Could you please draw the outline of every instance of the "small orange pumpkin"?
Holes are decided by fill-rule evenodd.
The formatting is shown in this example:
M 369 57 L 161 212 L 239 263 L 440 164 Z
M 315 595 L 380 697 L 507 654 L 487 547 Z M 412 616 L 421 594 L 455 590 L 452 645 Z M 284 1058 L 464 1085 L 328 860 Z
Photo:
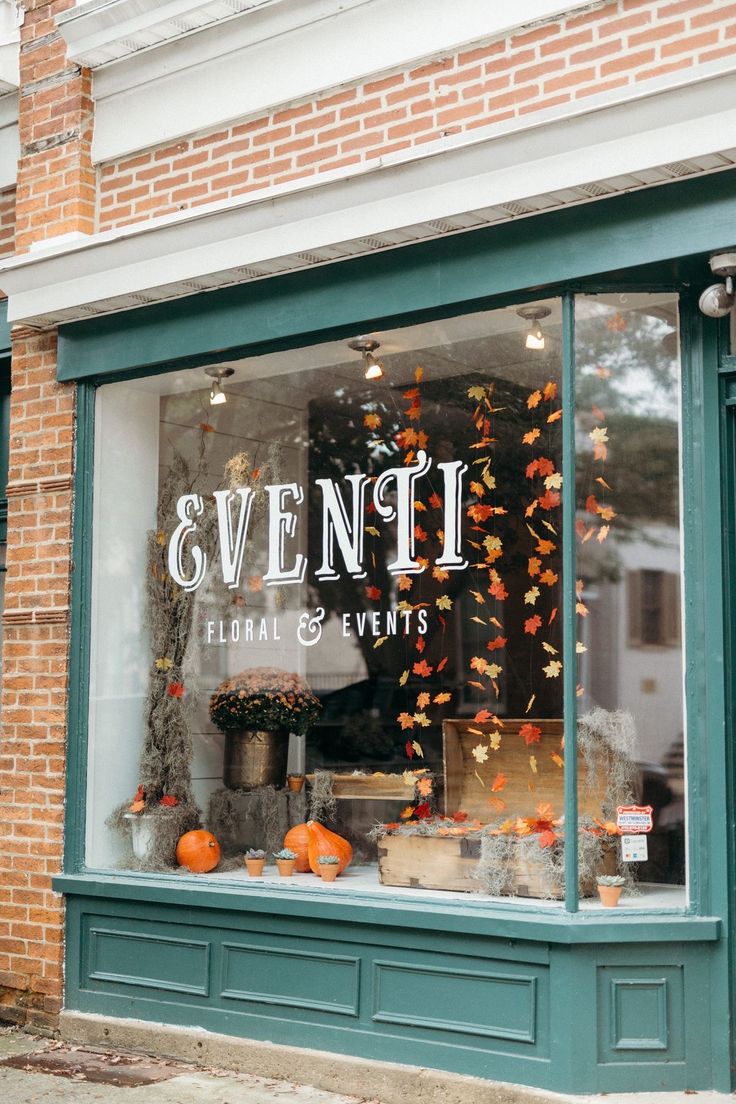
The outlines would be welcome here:
M 178 841 L 176 849 L 176 859 L 180 865 L 186 867 L 194 873 L 205 873 L 211 871 L 218 865 L 221 855 L 221 847 L 213 834 L 203 830 L 194 830 L 184 834 Z
M 338 874 L 342 873 L 352 860 L 352 847 L 348 841 L 315 821 L 309 821 L 306 826 L 308 830 L 308 854 L 309 866 L 314 874 L 320 875 L 320 867 L 318 861 L 319 855 L 334 855 L 339 859 Z
M 305 822 L 291 828 L 287 833 L 283 841 L 283 846 L 292 850 L 297 855 L 294 868 L 297 873 L 307 873 L 310 869 L 308 854 L 309 832 L 308 826 Z

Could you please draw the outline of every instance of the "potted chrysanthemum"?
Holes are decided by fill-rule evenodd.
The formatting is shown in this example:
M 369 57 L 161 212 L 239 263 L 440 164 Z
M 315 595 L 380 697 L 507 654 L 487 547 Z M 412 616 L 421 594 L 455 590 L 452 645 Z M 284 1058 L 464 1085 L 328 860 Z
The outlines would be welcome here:
M 266 785 L 284 786 L 289 733 L 305 736 L 321 711 L 321 703 L 312 693 L 306 681 L 297 674 L 270 667 L 255 667 L 222 682 L 210 699 L 210 716 L 213 722 L 226 736 L 223 780 L 230 789 L 246 789 Z

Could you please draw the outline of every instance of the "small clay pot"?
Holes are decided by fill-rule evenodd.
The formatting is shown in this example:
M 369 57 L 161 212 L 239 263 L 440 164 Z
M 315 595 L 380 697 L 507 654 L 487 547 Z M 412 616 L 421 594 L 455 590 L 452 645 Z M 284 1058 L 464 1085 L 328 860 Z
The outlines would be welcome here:
M 293 876 L 296 859 L 277 859 L 276 863 L 280 877 L 289 877 Z
M 604 907 L 616 907 L 622 892 L 623 886 L 612 886 L 598 885 L 597 888 L 600 899 Z
M 300 792 L 303 788 L 305 779 L 303 775 L 289 775 L 287 778 L 288 789 L 293 792 Z
M 319 867 L 321 877 L 324 882 L 334 882 L 338 876 L 339 870 L 339 864 L 321 864 Z
M 245 863 L 249 877 L 262 877 L 265 864 L 265 858 L 261 859 L 252 859 L 246 858 Z

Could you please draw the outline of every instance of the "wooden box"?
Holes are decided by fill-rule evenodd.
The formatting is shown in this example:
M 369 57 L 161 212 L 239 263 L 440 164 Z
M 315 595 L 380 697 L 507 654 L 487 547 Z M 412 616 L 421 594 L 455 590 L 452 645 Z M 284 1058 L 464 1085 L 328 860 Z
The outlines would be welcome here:
M 333 775 L 332 786 L 333 795 L 336 799 L 353 800 L 398 800 L 406 802 L 411 800 L 412 790 L 405 785 L 403 774 L 375 772 L 371 774 L 357 773 L 338 773 Z M 312 783 L 315 775 L 307 775 L 307 782 Z
M 489 752 L 487 761 L 479 764 L 471 753 L 478 744 L 488 745 L 488 740 L 477 734 L 495 732 L 496 726 L 449 719 L 443 725 L 444 785 L 444 812 L 447 817 L 461 810 L 485 824 L 512 818 L 533 816 L 539 803 L 550 803 L 555 818 L 564 812 L 564 771 L 551 755 L 562 755 L 563 722 L 559 720 L 524 719 L 504 720 L 499 750 Z M 477 893 L 479 886 L 473 876 L 480 853 L 480 831 L 463 836 L 410 835 L 388 834 L 378 843 L 379 875 L 381 884 Z M 607 771 L 600 768 L 591 780 L 583 755 L 578 751 L 579 816 L 601 817 L 602 805 L 607 795 Z M 562 885 L 548 886 L 542 866 L 520 861 L 514 877 L 514 894 L 521 896 L 561 897 Z M 520 732 L 525 723 L 537 726 L 542 731 L 540 742 L 527 745 Z M 499 773 L 506 778 L 503 788 L 493 794 L 492 786 Z M 535 756 L 536 773 L 531 769 L 530 756 Z

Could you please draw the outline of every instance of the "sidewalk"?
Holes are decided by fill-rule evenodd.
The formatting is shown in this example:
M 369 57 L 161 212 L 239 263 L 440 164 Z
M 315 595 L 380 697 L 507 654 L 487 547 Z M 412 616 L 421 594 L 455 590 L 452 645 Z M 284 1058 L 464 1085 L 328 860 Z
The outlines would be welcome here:
M 264 1078 L 141 1055 L 50 1041 L 0 1026 L 0 1099 L 3 1104 L 175 1104 L 284 1104 L 287 1100 L 297 1104 L 385 1104 L 376 1097 L 347 1096 L 288 1081 Z M 512 1086 L 484 1083 L 483 1100 L 496 1100 L 501 1104 L 638 1104 L 729 1104 L 735 1097 L 708 1092 L 621 1094 L 567 1096 Z M 411 1100 L 407 1097 L 407 1104 L 423 1104 L 420 1090 Z

